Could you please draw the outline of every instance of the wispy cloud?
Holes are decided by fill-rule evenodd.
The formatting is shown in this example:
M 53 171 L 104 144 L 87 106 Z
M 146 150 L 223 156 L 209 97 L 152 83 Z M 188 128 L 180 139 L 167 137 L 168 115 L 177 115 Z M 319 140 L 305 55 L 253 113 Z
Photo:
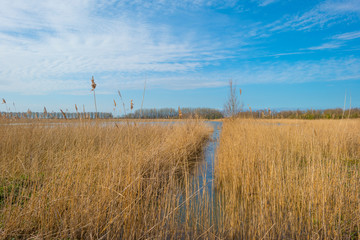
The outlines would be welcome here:
M 333 39 L 344 40 L 351 40 L 355 39 L 360 38 L 360 31 L 353 31 L 355 32 L 351 32 L 340 34 L 333 36 Z
M 113 7 L 119 7 L 121 8 L 130 6 L 138 10 L 148 9 L 152 11 L 157 11 L 162 10 L 164 15 L 180 9 L 193 10 L 210 7 L 211 8 L 219 8 L 219 9 L 236 7 L 237 5 L 241 4 L 242 0 L 224 0 L 220 1 L 214 0 L 192 0 L 172 1 L 156 0 L 150 1 L 144 0 L 140 0 L 132 1 L 127 0 L 123 1 L 111 1 L 110 4 L 102 4 L 100 5 L 105 5 L 104 9 L 110 5 Z M 276 1 L 274 0 L 261 0 L 264 1 Z
M 216 14 L 219 19 L 204 18 L 197 22 L 192 22 L 190 11 L 196 18 L 199 13 L 207 14 L 215 9 L 236 7 L 242 2 L 237 0 L 211 1 L 202 0 L 168 1 L 159 0 L 113 1 L 87 0 L 73 2 L 69 0 L 59 2 L 51 1 L 22 0 L 5 2 L 0 9 L 0 87 L 1 91 L 37 94 L 54 92 L 69 93 L 85 93 L 89 87 L 89 79 L 93 74 L 99 82 L 99 91 L 108 92 L 115 88 L 142 88 L 145 75 L 150 86 L 169 88 L 188 88 L 226 86 L 229 78 L 238 78 L 240 83 L 298 82 L 316 80 L 321 81 L 334 80 L 335 76 L 349 78 L 359 75 L 360 67 L 359 59 L 337 59 L 317 61 L 246 63 L 246 57 L 253 59 L 262 54 L 266 57 L 289 57 L 304 53 L 296 49 L 268 49 L 262 39 L 269 39 L 280 31 L 309 29 L 339 21 L 346 21 L 345 16 L 360 14 L 356 0 L 332 1 L 328 0 L 299 15 L 284 17 L 273 23 L 265 26 L 260 20 L 242 20 L 243 15 L 235 15 L 224 16 L 223 9 Z M 354 39 L 360 37 L 360 32 L 349 32 L 332 37 L 331 42 L 309 48 L 307 50 L 335 49 L 344 45 L 343 41 Z M 266 6 L 276 2 L 276 0 L 255 0 L 248 5 Z M 172 13 L 178 19 L 172 24 L 168 18 Z M 187 24 L 183 24 L 183 19 L 178 16 L 190 17 Z M 265 9 L 256 6 L 259 11 Z M 162 13 L 167 17 L 161 18 Z
M 299 55 L 304 54 L 304 52 L 302 51 L 299 51 L 295 52 L 289 52 L 281 53 L 271 54 L 266 57 L 277 57 L 284 56 Z
M 170 74 L 166 77 L 157 73 L 146 77 L 150 87 L 157 88 L 164 88 L 164 82 L 166 82 L 166 88 L 173 89 L 178 89 L 201 88 L 227 86 L 229 79 L 233 79 L 237 84 L 243 85 L 248 84 L 292 83 L 317 82 L 323 82 L 356 79 L 360 76 L 360 58 L 343 58 L 337 59 L 333 58 L 331 59 L 325 59 L 317 61 L 313 60 L 303 61 L 289 62 L 278 60 L 279 61 L 253 62 L 244 62 L 241 67 L 230 70 L 219 70 L 203 73 L 197 73 L 189 75 L 185 73 L 178 73 Z M 123 88 L 142 88 L 144 76 L 118 76 L 125 80 L 116 87 Z M 109 79 L 115 77 L 109 75 Z
M 240 84 L 278 83 L 292 83 L 315 82 L 321 82 L 357 79 L 360 75 L 360 58 L 344 58 L 338 59 L 332 58 L 334 59 L 325 59 L 317 61 L 313 60 L 303 61 L 298 61 L 291 63 L 284 61 L 277 61 L 265 62 L 261 64 L 253 64 L 245 66 L 237 71 L 229 73 L 227 76 L 235 80 Z
M 258 0 L 258 5 L 262 7 L 264 7 L 273 3 L 278 2 L 278 0 Z
M 307 49 L 309 50 L 319 50 L 332 49 L 336 49 L 342 46 L 342 44 L 337 42 L 328 42 L 330 43 L 325 43 L 319 46 L 311 47 Z
M 69 88 L 81 89 L 84 82 L 80 80 L 85 73 L 128 72 L 139 72 L 143 71 L 158 72 L 182 72 L 193 71 L 209 64 L 213 61 L 230 57 L 224 50 L 218 48 L 219 43 L 215 41 L 205 43 L 206 39 L 195 38 L 191 35 L 178 38 L 166 25 L 152 24 L 140 19 L 128 18 L 125 9 L 123 15 L 109 18 L 105 12 L 98 12 L 102 9 L 106 9 L 107 5 L 101 2 L 95 2 L 88 0 L 75 4 L 65 1 L 60 3 L 31 1 L 13 1 L 3 5 L 0 11 L 0 83 L 2 90 L 9 91 L 32 92 L 36 93 L 62 90 Z M 196 4 L 206 4 L 203 0 Z M 11 82 L 3 86 L 4 81 Z
M 307 48 L 309 50 L 319 50 L 332 49 L 336 49 L 341 47 L 345 45 L 347 41 L 355 39 L 360 38 L 360 31 L 353 31 L 355 32 L 350 32 L 336 35 L 332 37 L 331 36 L 332 41 L 328 42 L 325 43 L 319 46 L 318 46 Z
M 323 28 L 327 26 L 349 20 L 349 16 L 353 15 L 354 17 L 359 18 L 360 16 L 360 5 L 358 0 L 326 0 L 304 13 L 296 15 L 291 16 L 287 16 L 268 25 L 270 31 L 297 30 L 302 31 L 317 27 L 319 28 Z

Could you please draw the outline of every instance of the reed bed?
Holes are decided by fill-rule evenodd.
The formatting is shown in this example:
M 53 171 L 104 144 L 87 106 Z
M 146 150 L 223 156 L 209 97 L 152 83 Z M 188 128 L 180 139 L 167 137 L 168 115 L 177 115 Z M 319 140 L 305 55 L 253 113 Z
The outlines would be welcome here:
M 195 185 L 191 183 L 191 168 L 200 156 L 204 144 L 209 136 L 211 129 L 203 123 L 195 120 L 172 125 L 130 124 L 96 124 L 89 122 L 75 124 L 43 125 L 34 124 L 24 125 L 0 125 L 0 206 L 0 238 L 53 239 L 142 239 L 154 238 L 161 239 L 207 237 L 209 225 L 205 211 L 199 212 L 190 206 L 190 200 L 199 196 L 200 191 L 194 191 Z M 207 209 L 205 205 L 196 208 Z
M 315 120 L 311 121 L 297 120 L 284 120 L 280 121 L 268 120 L 243 120 L 224 120 L 215 171 L 217 192 L 220 197 L 219 204 L 221 209 L 219 229 L 224 237 L 240 239 L 360 239 L 360 120 Z

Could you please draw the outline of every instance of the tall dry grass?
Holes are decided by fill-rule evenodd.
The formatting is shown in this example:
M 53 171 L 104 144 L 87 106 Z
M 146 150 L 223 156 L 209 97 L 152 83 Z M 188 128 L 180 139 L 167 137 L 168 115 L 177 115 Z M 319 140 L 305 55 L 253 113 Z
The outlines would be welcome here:
M 318 120 L 314 121 L 288 120 L 281 121 L 245 120 L 235 120 L 233 121 L 224 121 L 215 172 L 217 190 L 221 198 L 220 230 L 225 237 L 243 239 L 280 239 L 360 239 L 360 120 Z
M 191 163 L 197 159 L 210 133 L 209 127 L 199 121 L 188 121 L 181 124 L 164 125 L 121 124 L 104 126 L 100 124 L 88 123 L 49 125 L 4 125 L 0 126 L 0 238 L 82 239 L 112 239 L 185 238 L 206 236 L 207 221 L 193 221 L 195 213 L 188 202 L 198 194 L 190 183 Z

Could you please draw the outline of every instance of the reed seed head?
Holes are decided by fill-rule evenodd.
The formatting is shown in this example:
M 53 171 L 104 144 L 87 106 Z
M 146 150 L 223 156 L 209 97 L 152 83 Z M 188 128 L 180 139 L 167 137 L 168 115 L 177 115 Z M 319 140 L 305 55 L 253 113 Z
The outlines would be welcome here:
M 96 87 L 96 84 L 94 80 L 94 79 L 93 75 L 91 81 L 92 82 L 91 87 L 92 87 L 91 91 L 94 91 Z
M 61 112 L 64 118 L 67 120 L 66 114 L 64 113 L 62 109 L 60 109 Z

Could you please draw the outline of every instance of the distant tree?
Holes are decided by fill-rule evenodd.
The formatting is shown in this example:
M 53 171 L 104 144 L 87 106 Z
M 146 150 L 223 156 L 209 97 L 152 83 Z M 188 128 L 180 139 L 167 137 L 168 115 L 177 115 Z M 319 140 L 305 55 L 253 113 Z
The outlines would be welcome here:
M 230 80 L 229 83 L 229 93 L 228 98 L 225 104 L 224 105 L 224 111 L 225 115 L 229 117 L 233 117 L 239 113 L 240 109 L 240 105 L 239 100 L 236 93 L 236 86 L 234 86 L 232 80 Z

